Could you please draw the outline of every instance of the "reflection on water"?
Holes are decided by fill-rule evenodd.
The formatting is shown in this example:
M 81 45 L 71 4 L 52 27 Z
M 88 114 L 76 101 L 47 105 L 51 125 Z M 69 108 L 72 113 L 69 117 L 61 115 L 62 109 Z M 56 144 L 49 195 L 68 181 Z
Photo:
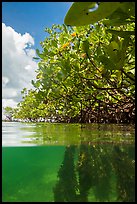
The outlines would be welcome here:
M 17 124 L 13 129 L 14 124 L 9 124 L 10 131 L 15 133 L 13 137 L 11 133 L 11 138 L 19 138 L 17 141 L 9 144 L 7 137 L 3 131 L 3 136 L 4 144 L 2 148 L 2 201 L 5 202 L 82 202 L 135 202 L 135 153 L 133 129 L 131 127 L 113 126 L 109 127 L 92 125 L 85 126 L 81 129 L 79 125 L 46 125 L 39 124 L 35 125 Z M 26 133 L 28 129 L 30 130 L 28 136 Z M 25 146 L 20 146 L 22 140 L 24 145 Z M 6 132 L 6 126 L 2 129 Z M 15 130 L 18 129 L 19 136 Z M 32 138 L 32 140 L 24 139 L 26 138 Z M 27 146 L 32 144 L 35 146 Z
M 30 123 L 8 122 L 3 122 L 2 125 L 2 146 L 28 146 L 33 145 L 31 146 L 40 145 L 66 145 L 81 144 L 81 142 L 86 142 L 84 143 L 91 142 L 105 142 L 113 143 L 111 142 L 125 143 L 129 143 L 134 142 L 134 138 L 135 134 L 134 130 L 134 126 L 129 125 L 101 124 L 87 124 L 83 125 L 79 124 L 63 124 L 59 123 L 55 124 L 51 123 Z
M 63 161 L 58 172 L 58 175 L 59 179 L 56 184 L 53 190 L 54 192 L 54 201 L 57 202 L 70 202 L 74 201 L 74 203 L 77 199 L 77 195 L 76 192 L 78 191 L 78 187 L 77 182 L 75 166 L 74 161 L 75 148 L 77 147 L 71 146 L 70 147 L 66 147 L 66 148 Z
M 134 150 L 133 146 L 125 146 L 123 147 L 115 145 L 111 146 L 105 145 L 80 145 L 79 148 L 72 146 L 66 147 L 64 158 L 62 163 L 58 172 L 58 180 L 53 190 L 54 192 L 54 201 L 59 202 L 72 202 L 70 201 L 79 202 L 87 202 L 91 201 L 102 202 L 109 202 L 113 201 L 122 202 L 131 202 L 135 201 L 135 181 Z M 75 153 L 77 150 L 77 159 L 75 162 Z
M 127 202 L 128 201 L 133 202 L 135 195 L 135 188 L 134 184 L 135 180 L 135 166 L 134 145 L 108 145 L 103 144 L 91 145 L 82 144 L 79 146 L 50 146 L 28 147 L 3 147 L 2 170 L 2 183 L 3 201 L 34 202 L 72 202 L 72 201 L 76 202 L 81 201 L 85 202 L 92 201 L 123 201 Z

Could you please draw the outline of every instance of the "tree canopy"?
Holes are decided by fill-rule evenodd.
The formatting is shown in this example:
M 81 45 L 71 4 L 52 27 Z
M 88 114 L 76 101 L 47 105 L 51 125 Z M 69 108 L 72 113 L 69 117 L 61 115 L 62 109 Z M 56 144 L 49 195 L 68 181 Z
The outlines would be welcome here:
M 78 26 L 54 25 L 50 28 L 46 28 L 45 31 L 49 34 L 41 43 L 42 51 L 36 50 L 38 57 L 34 59 L 39 59 L 36 79 L 31 80 L 35 90 L 28 90 L 24 89 L 22 92 L 23 96 L 23 100 L 18 105 L 15 115 L 18 118 L 25 118 L 34 119 L 52 117 L 56 118 L 57 121 L 70 122 L 111 122 L 115 123 L 122 122 L 134 122 L 135 113 L 135 14 L 133 2 L 128 2 L 123 7 L 119 7 L 110 14 L 108 18 L 101 19 L 93 24 Z M 112 7 L 118 3 L 114 2 Z

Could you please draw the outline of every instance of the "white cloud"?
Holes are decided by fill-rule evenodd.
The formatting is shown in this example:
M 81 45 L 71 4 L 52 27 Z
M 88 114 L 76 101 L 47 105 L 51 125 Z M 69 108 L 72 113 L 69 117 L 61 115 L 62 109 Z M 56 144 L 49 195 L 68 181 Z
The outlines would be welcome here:
M 10 80 L 6 77 L 2 77 L 2 86 L 5 87 L 6 85 L 9 81 Z
M 13 28 L 2 23 L 2 92 L 4 103 L 4 107 L 6 103 L 7 104 L 10 104 L 15 106 L 17 102 L 21 99 L 21 91 L 24 87 L 29 89 L 34 87 L 31 84 L 31 80 L 35 78 L 36 74 L 35 71 L 37 68 L 37 64 L 34 60 L 33 62 L 33 57 L 36 55 L 35 50 L 31 48 L 34 44 L 34 40 L 32 36 L 28 33 L 22 34 L 16 32 Z
M 15 106 L 16 108 L 17 103 L 18 102 L 16 102 L 12 99 L 7 99 L 9 100 L 5 99 L 2 99 L 2 106 L 4 107 L 9 106 L 14 108 Z
M 17 96 L 17 92 L 16 89 L 12 88 L 4 88 L 2 92 L 2 98 L 8 99 L 13 98 Z

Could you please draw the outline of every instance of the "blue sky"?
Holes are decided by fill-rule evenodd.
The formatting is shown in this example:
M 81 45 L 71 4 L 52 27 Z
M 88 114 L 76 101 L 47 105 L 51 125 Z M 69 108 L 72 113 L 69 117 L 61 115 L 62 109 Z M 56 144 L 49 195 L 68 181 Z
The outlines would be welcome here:
M 46 38 L 46 34 L 43 30 L 47 27 L 51 27 L 53 23 L 54 24 L 63 24 L 64 22 L 64 18 L 66 14 L 72 3 L 73 2 L 3 2 L 2 5 L 2 22 L 9 26 L 13 27 L 15 31 L 20 33 L 22 34 L 26 32 L 30 33 L 33 38 L 34 36 L 35 43 L 35 47 L 41 48 L 39 42 L 44 40 L 45 36 Z
M 31 81 L 33 79 L 35 80 L 36 75 L 36 71 L 38 67 L 38 63 L 32 58 L 36 55 L 36 50 L 37 48 L 41 50 L 40 42 L 45 40 L 46 35 L 45 28 L 50 28 L 54 24 L 63 24 L 65 16 L 67 12 L 72 4 L 72 2 L 2 2 L 2 105 L 3 107 L 7 106 L 16 107 L 17 103 L 22 100 L 21 91 L 24 87 L 28 89 L 33 88 Z

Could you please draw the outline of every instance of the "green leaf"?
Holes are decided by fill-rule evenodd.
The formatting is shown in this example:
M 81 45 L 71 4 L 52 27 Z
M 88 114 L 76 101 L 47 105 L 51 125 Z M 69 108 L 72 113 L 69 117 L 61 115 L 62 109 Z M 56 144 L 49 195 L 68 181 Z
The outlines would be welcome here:
M 103 55 L 102 54 L 101 47 L 99 45 L 97 48 L 97 56 Z
M 96 2 L 74 2 L 70 8 L 68 12 L 65 17 L 64 23 L 67 25 L 74 26 L 81 26 L 89 24 L 92 24 L 104 18 L 105 18 L 115 11 L 120 5 L 120 2 L 100 2 L 98 9 Z
M 58 48 L 57 47 L 57 41 L 53 40 L 51 42 L 51 46 Z
M 66 27 L 67 26 L 63 24 L 63 26 L 65 33 L 68 33 L 68 31 Z
M 124 37 L 123 38 L 127 37 L 131 35 L 135 35 L 135 31 L 120 31 L 108 29 L 105 31 L 107 31 L 120 37 Z
M 35 86 L 35 84 L 34 80 L 31 80 L 32 85 Z
M 34 82 L 34 80 L 31 80 L 32 85 L 36 88 L 39 88 L 41 84 L 39 81 Z
M 44 54 L 48 54 L 48 50 L 45 46 L 44 49 Z
M 80 44 L 80 39 L 79 37 L 75 45 L 75 47 L 78 51 Z
M 43 58 L 43 54 L 40 53 L 39 49 L 36 49 L 36 54 L 41 58 Z
M 133 22 L 133 21 L 126 19 L 128 20 L 123 19 L 125 20 L 119 19 L 105 19 L 104 21 L 103 19 L 103 24 L 106 26 L 117 26 L 129 24 Z
M 35 57 L 33 57 L 33 59 L 38 60 L 41 58 Z
M 115 70 L 119 68 L 115 65 L 117 64 L 113 64 L 115 63 L 111 61 L 112 60 L 107 57 L 103 55 L 102 55 L 98 57 L 100 58 L 99 59 L 107 70 L 113 70 L 114 69 Z
M 111 41 L 111 42 L 105 49 L 105 50 L 107 54 L 110 58 L 111 61 L 113 61 L 113 63 L 117 63 L 119 60 L 119 48 L 120 50 L 119 44 L 115 41 Z
M 90 41 L 86 40 L 82 42 L 82 48 L 85 53 L 88 53 L 89 49 L 89 42 Z
M 121 4 L 121 8 L 123 11 L 124 12 L 128 14 L 128 16 L 135 15 L 135 2 L 124 2 Z
M 112 13 L 109 17 L 110 20 L 118 19 L 122 20 L 126 20 L 128 18 L 128 14 L 127 13 L 123 11 L 121 7 L 120 7 Z M 120 6 L 124 5 L 124 4 L 123 2 Z
M 111 41 L 110 45 L 113 51 L 115 49 L 118 50 L 119 50 L 119 44 L 115 41 Z

